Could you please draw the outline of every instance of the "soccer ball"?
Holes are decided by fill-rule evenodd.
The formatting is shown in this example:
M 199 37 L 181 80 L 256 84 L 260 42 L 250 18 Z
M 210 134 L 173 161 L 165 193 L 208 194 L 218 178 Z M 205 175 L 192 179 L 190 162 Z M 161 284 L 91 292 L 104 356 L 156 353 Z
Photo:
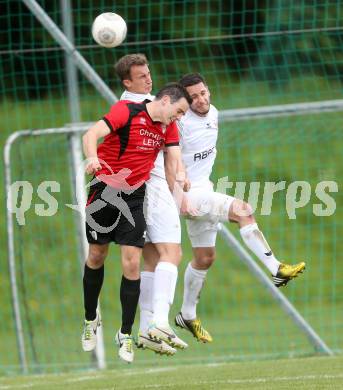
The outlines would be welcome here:
M 97 16 L 94 21 L 92 27 L 92 35 L 95 41 L 100 45 L 107 48 L 112 48 L 117 46 L 121 44 L 125 38 L 127 33 L 127 26 L 125 20 L 119 15 L 115 13 L 107 12 L 109 13 L 103 13 Z

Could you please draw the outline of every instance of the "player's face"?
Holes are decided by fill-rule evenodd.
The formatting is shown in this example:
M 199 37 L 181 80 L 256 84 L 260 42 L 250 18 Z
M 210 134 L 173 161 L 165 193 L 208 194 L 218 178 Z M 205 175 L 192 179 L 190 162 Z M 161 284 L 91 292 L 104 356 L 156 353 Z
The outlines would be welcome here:
M 201 116 L 202 116 L 206 115 L 209 111 L 210 107 L 210 93 L 207 86 L 202 82 L 195 85 L 186 87 L 186 89 L 193 100 L 191 107 L 191 110 L 197 114 Z
M 131 79 L 127 79 L 123 81 L 126 88 L 129 92 L 144 94 L 150 93 L 152 89 L 152 81 L 149 68 L 147 65 L 133 65 L 130 71 Z
M 179 120 L 185 114 L 189 107 L 189 105 L 186 99 L 182 98 L 177 101 L 173 103 L 170 102 L 170 99 L 168 95 L 161 99 L 164 100 L 163 110 L 162 121 L 163 124 L 167 125 L 176 120 Z

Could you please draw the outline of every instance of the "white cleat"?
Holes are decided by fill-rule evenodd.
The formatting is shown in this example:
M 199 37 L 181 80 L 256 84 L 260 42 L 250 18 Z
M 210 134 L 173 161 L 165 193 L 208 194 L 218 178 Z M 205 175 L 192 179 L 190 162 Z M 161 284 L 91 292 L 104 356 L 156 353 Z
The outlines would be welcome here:
M 145 332 L 141 332 L 141 330 L 138 334 L 138 336 L 137 347 L 140 348 L 145 349 L 149 349 L 160 355 L 165 355 L 169 356 L 174 355 L 177 351 L 176 349 L 172 347 L 164 341 L 160 339 L 153 338 L 148 334 Z
M 161 340 L 165 342 L 171 346 L 175 348 L 182 349 L 188 348 L 188 344 L 186 343 L 177 336 L 172 328 L 168 325 L 159 326 L 153 323 L 149 326 L 149 328 L 147 332 L 150 337 L 156 340 Z
M 82 345 L 83 350 L 87 352 L 93 351 L 95 349 L 97 341 L 97 328 L 102 325 L 101 324 L 101 320 L 98 311 L 95 320 L 91 321 L 85 320 L 84 323 L 84 327 L 81 339 Z
M 131 335 L 127 334 L 122 334 L 119 329 L 115 337 L 115 342 L 119 347 L 118 355 L 120 359 L 127 363 L 132 363 L 134 359 L 133 343 L 133 338 Z

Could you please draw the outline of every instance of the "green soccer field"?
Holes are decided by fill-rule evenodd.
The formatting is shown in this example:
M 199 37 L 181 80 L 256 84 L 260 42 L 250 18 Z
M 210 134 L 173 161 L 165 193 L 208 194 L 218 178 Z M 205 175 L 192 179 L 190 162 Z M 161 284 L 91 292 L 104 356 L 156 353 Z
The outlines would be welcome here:
M 171 357 L 167 363 L 160 367 L 135 368 L 135 366 L 123 366 L 114 370 L 54 375 L 38 375 L 26 377 L 8 378 L 0 378 L 0 390 L 30 388 L 39 390 L 47 389 L 51 390 L 64 388 L 69 390 L 96 389 L 102 390 L 167 389 L 174 390 L 193 389 L 252 389 L 256 390 L 279 389 L 295 389 L 300 390 L 307 389 L 311 390 L 316 389 L 342 389 L 343 384 L 342 357 L 314 357 L 302 359 L 272 360 L 233 363 L 201 364 L 174 365 Z

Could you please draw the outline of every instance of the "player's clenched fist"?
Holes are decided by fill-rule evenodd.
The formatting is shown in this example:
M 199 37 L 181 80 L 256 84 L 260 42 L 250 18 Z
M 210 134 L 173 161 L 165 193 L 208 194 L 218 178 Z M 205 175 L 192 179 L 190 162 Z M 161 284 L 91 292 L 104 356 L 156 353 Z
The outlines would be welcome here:
M 86 168 L 85 169 L 86 173 L 92 175 L 90 174 L 94 174 L 98 171 L 101 170 L 101 165 L 98 159 L 99 158 L 89 158 L 87 162 Z
M 180 210 L 180 214 L 188 218 L 195 217 L 199 216 L 199 211 L 192 203 L 185 193 L 184 192 L 182 199 Z
M 184 192 L 188 192 L 191 188 L 191 184 L 190 180 L 186 177 L 184 181 L 183 190 Z

